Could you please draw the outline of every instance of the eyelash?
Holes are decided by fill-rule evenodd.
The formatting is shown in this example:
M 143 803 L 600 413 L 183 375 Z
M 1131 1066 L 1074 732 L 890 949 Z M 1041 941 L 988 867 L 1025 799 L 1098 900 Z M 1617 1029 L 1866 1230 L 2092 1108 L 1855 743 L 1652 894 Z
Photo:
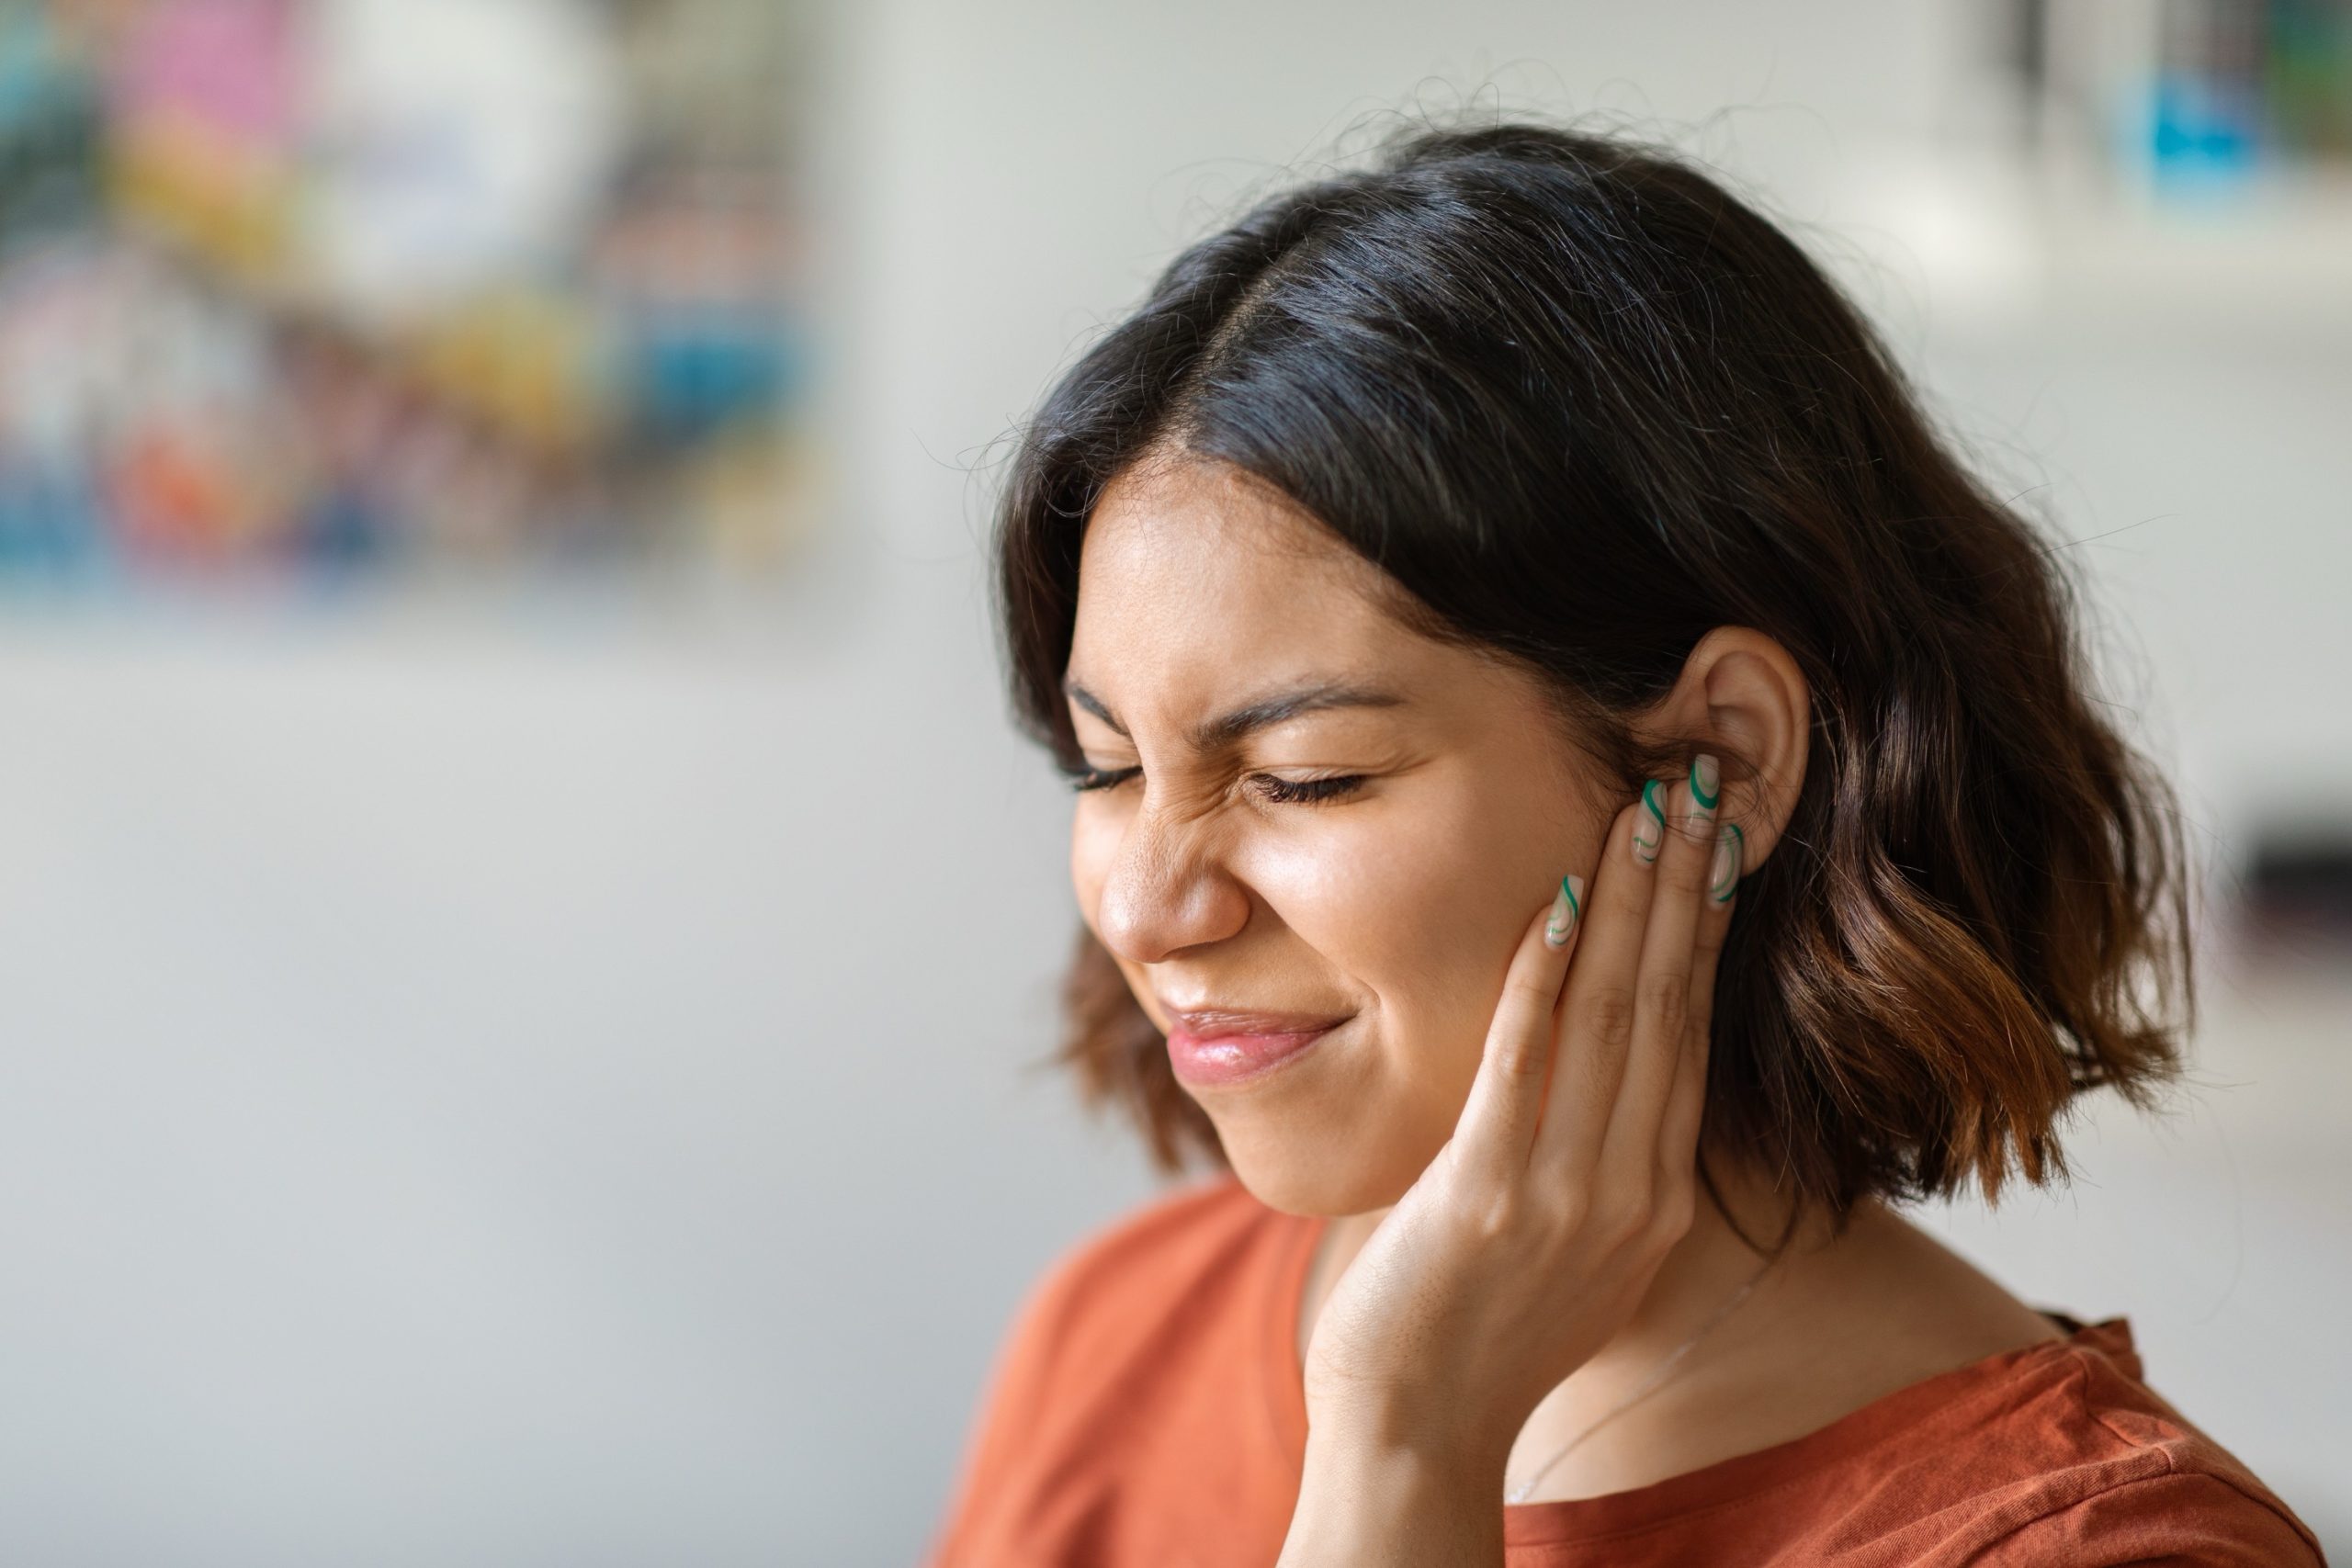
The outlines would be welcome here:
M 1266 774 L 1255 774 L 1250 777 L 1263 781 L 1267 787 L 1263 793 L 1276 804 L 1320 804 L 1352 793 L 1365 782 L 1364 775 L 1350 775 L 1303 781 L 1291 781 Z M 1115 770 L 1088 769 L 1072 776 L 1071 788 L 1081 793 L 1111 788 L 1141 772 L 1136 767 Z

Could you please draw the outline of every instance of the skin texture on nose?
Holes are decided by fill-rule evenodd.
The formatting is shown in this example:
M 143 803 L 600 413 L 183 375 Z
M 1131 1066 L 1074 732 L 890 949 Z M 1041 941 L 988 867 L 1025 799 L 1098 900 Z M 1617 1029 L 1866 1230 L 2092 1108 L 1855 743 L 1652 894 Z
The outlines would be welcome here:
M 1238 1177 L 1266 1203 L 1297 1213 L 1355 1213 L 1395 1202 L 1452 1134 L 1466 1099 L 1515 941 L 1566 870 L 1590 863 L 1619 802 L 1586 772 L 1527 672 L 1410 632 L 1383 608 L 1379 571 L 1263 484 L 1222 465 L 1180 460 L 1135 465 L 1106 487 L 1085 533 L 1069 676 L 1110 710 L 1127 736 L 1073 701 L 1076 734 L 1091 768 L 1141 773 L 1076 797 L 1070 865 L 1080 909 L 1162 1032 L 1170 1022 L 1159 1000 L 1352 1015 L 1348 1023 L 1263 1080 L 1190 1089 L 1214 1121 Z M 1354 681 L 1403 695 L 1400 705 L 1309 711 L 1212 752 L 1191 749 L 1193 727 L 1251 701 L 1314 679 Z M 1328 801 L 1276 802 L 1265 784 L 1361 774 L 1360 786 Z

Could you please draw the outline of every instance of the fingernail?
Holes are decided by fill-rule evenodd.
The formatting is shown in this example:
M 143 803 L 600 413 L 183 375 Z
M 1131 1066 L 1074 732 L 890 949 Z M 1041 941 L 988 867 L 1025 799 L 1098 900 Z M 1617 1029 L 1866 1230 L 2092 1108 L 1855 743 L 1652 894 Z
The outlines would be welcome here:
M 1650 779 L 1645 782 L 1640 802 L 1655 824 L 1645 823 L 1637 818 L 1631 846 L 1634 860 L 1645 864 L 1654 863 L 1659 852 L 1666 823 L 1663 796 L 1665 791 L 1659 780 Z
M 1719 799 L 1719 769 L 1717 761 L 1712 754 L 1701 753 L 1693 761 L 1690 770 L 1689 785 L 1694 807 L 1693 816 L 1696 820 L 1703 822 L 1712 820 L 1713 810 Z
M 1720 832 L 1710 874 L 1710 897 L 1716 905 L 1728 902 L 1736 890 L 1741 856 L 1744 850 L 1744 835 L 1736 823 L 1724 823 Z
M 1584 885 L 1583 878 L 1570 874 L 1563 877 L 1544 933 L 1547 943 L 1555 950 L 1566 944 L 1579 914 Z

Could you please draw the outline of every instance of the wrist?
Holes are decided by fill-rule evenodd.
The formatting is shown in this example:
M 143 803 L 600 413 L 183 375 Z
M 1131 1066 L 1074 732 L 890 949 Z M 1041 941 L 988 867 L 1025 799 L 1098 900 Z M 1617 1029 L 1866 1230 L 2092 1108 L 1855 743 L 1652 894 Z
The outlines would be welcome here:
M 1502 1563 L 1502 1496 L 1505 1456 L 1367 1425 L 1326 1424 L 1310 1427 L 1300 1495 L 1277 1568 L 1323 1568 L 1342 1563 L 1370 1568 L 1442 1562 L 1464 1564 Z
M 1501 1496 L 1504 1473 L 1518 1424 L 1472 1418 L 1459 1406 L 1438 1408 L 1442 1402 L 1389 1398 L 1308 1398 L 1307 1462 L 1311 1465 L 1319 1459 L 1342 1468 L 1358 1463 L 1402 1465 L 1407 1462 L 1466 1483 L 1481 1477 L 1491 1479 L 1493 1495 Z

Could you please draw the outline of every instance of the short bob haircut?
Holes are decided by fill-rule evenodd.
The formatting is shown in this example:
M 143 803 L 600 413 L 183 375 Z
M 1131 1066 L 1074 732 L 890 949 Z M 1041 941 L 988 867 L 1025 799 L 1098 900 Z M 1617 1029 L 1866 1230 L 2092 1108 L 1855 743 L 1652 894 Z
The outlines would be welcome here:
M 1564 739 L 1626 784 L 1681 771 L 1696 744 L 1642 749 L 1628 724 L 1669 692 L 1697 639 L 1721 624 L 1759 628 L 1787 648 L 1811 687 L 1808 771 L 1778 850 L 1748 876 L 1718 970 L 1700 1176 L 1719 1153 L 1749 1162 L 1844 1225 L 1856 1199 L 1949 1196 L 1972 1174 L 1995 1201 L 2013 1162 L 2037 1186 L 2070 1175 L 2052 1129 L 2077 1091 L 2110 1084 L 2143 1111 L 2180 1070 L 2177 1033 L 2195 1020 L 2185 858 L 2170 785 L 2109 728 L 2075 639 L 2075 592 L 2030 524 L 1973 478 L 1939 437 L 1873 329 L 1787 235 L 1677 153 L 1611 135 L 1509 122 L 1393 136 L 1366 167 L 1277 193 L 1173 259 L 1143 301 L 1059 378 L 1018 437 L 995 525 L 994 588 L 1017 722 L 1071 776 L 1085 772 L 1063 693 L 1084 528 L 1105 483 L 1137 457 L 1176 452 L 1232 465 L 1283 493 L 1393 581 L 1407 625 L 1531 670 L 1555 701 Z M 1225 1165 L 1213 1123 L 1174 1080 L 1161 1040 L 1108 953 L 1080 926 L 1057 1051 L 1091 1107 L 1115 1103 L 1136 1121 L 1160 1171 L 1180 1174 L 1193 1152 Z M 1725 781 L 1754 777 L 1753 764 L 1725 754 Z

